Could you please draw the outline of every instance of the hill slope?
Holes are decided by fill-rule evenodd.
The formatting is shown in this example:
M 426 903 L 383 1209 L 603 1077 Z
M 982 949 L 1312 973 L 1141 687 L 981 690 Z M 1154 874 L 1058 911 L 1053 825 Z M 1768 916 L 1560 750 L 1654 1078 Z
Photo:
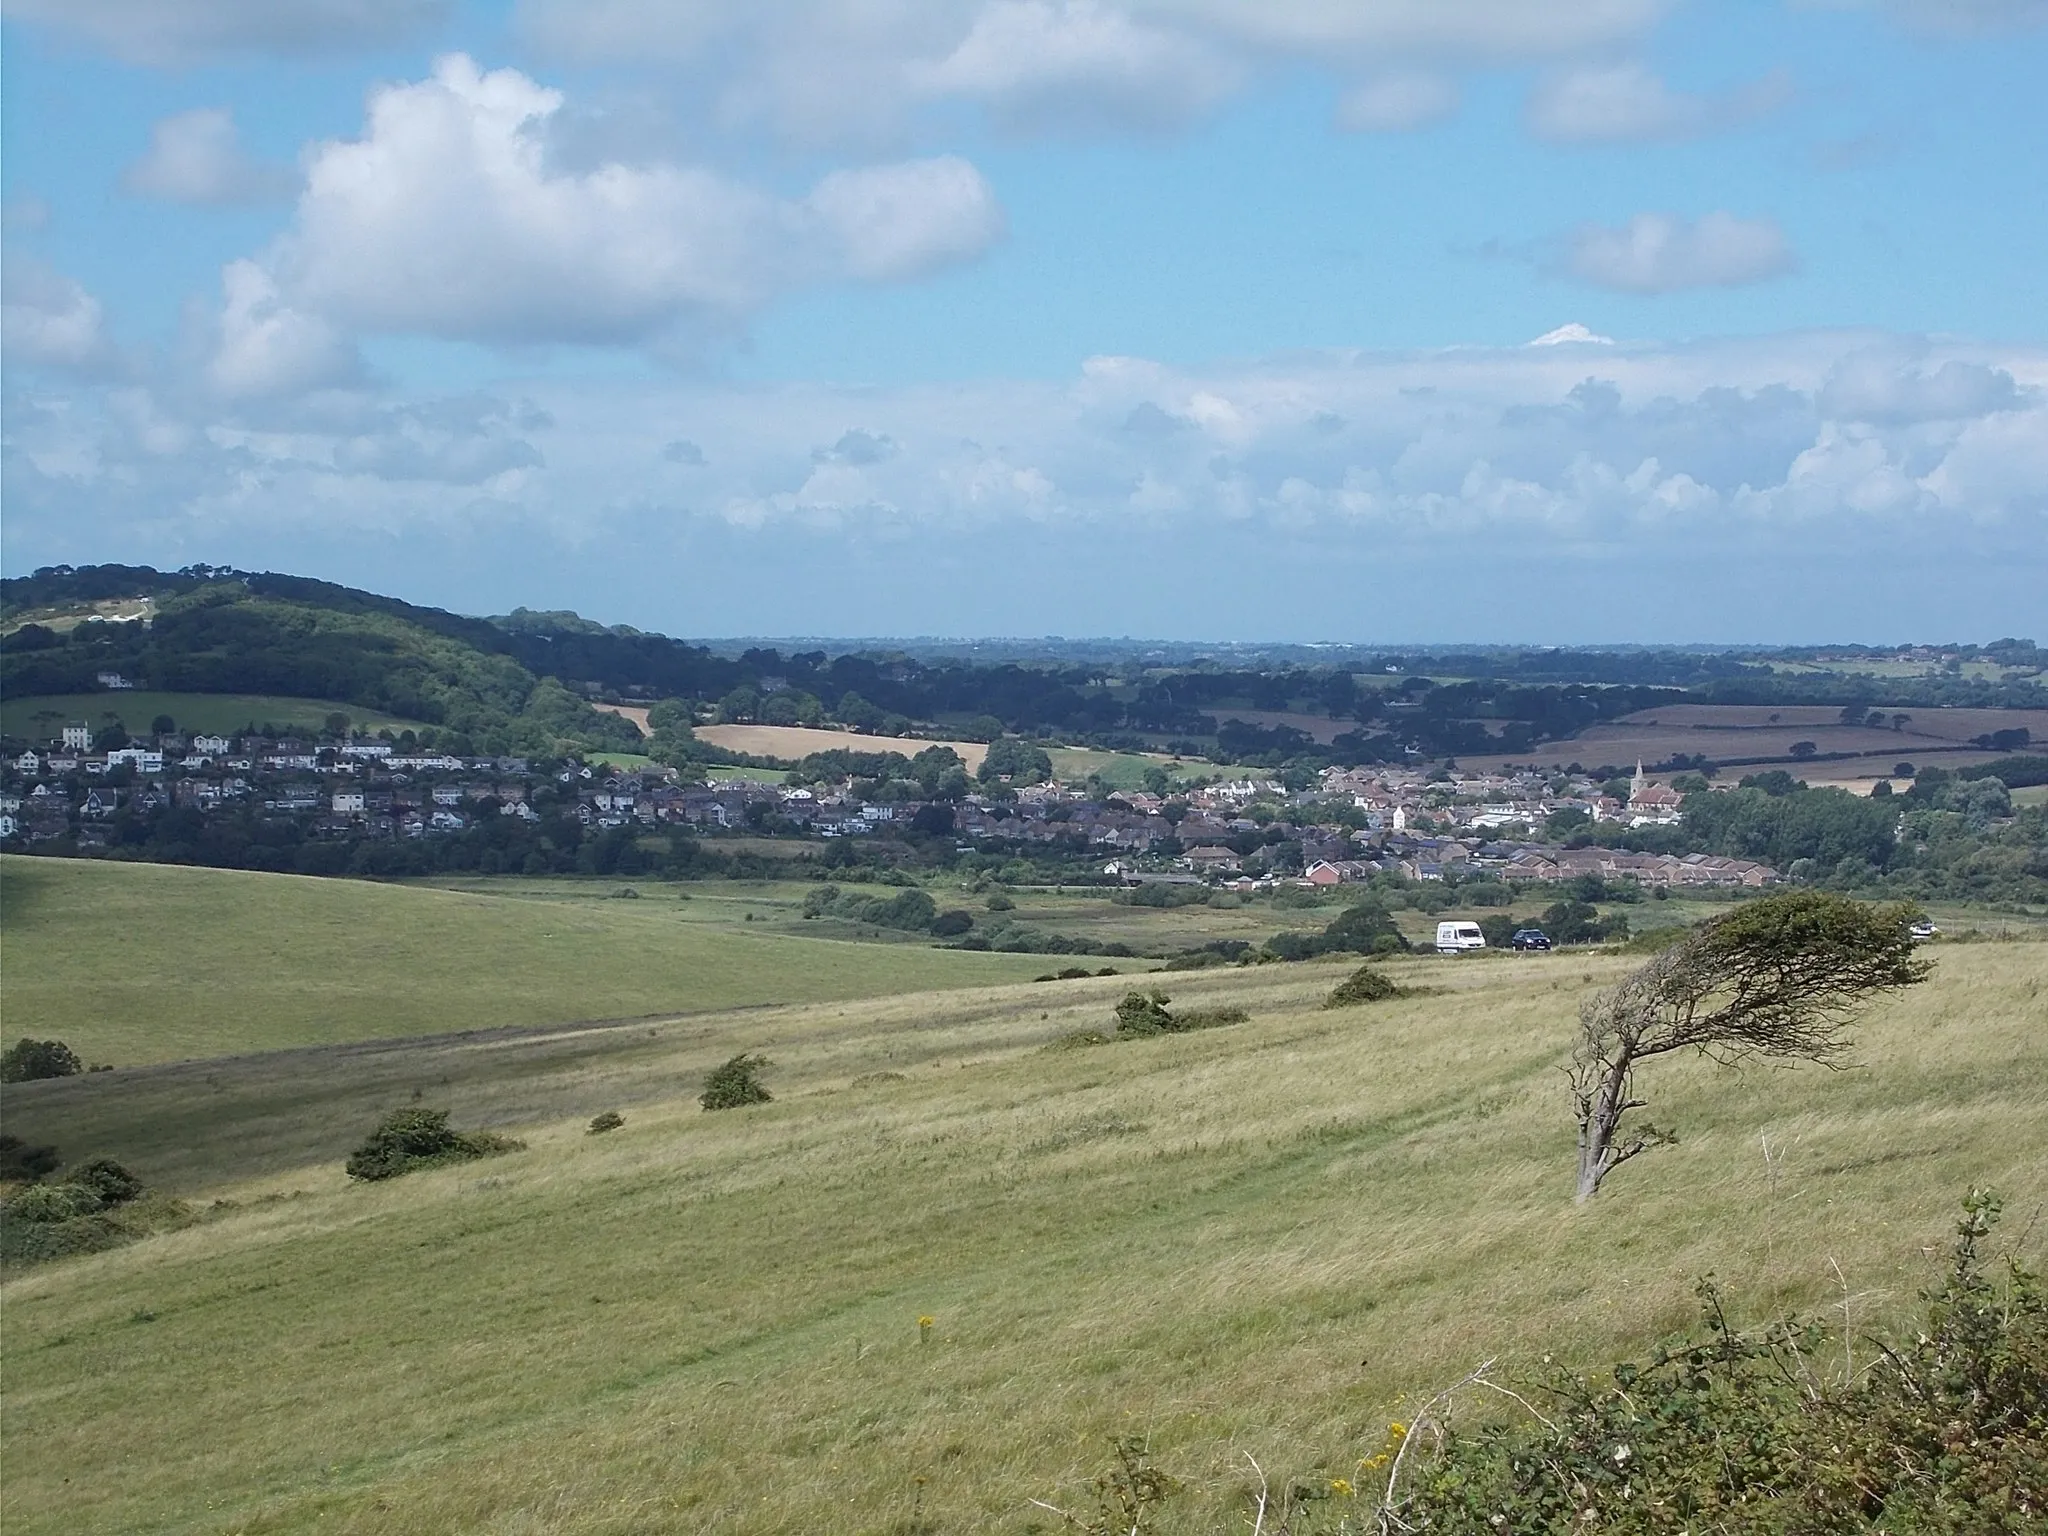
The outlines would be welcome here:
M 482 894 L 189 867 L 0 857 L 0 948 L 5 948 L 6 1038 L 58 1036 L 87 1058 L 123 1066 L 290 1047 L 486 1028 L 878 995 L 1029 979 L 1046 968 L 1045 958 L 819 940 L 685 922 L 683 907 L 667 892 L 639 901 L 548 903 Z
M 17 1447 L 0 1500 L 7 1531 L 514 1532 L 1050 1531 L 1029 1498 L 1079 1503 L 1114 1434 L 1147 1433 L 1194 1529 L 1237 1529 L 1249 1453 L 1277 1480 L 1347 1476 L 1410 1403 L 1495 1352 L 1601 1363 L 1690 1317 L 1694 1277 L 1715 1270 L 1745 1320 L 1789 1306 L 1843 1305 L 1838 1262 L 1858 1330 L 1911 1304 L 1965 1186 L 1994 1183 L 2024 1212 L 2048 1197 L 2048 945 L 1942 948 L 1934 980 L 1867 1019 L 1856 1072 L 1735 1073 L 1684 1061 L 1644 1074 L 1657 1117 L 1685 1140 L 1627 1167 L 1590 1209 L 1570 1206 L 1571 1136 L 1558 1076 L 1578 995 L 1619 963 L 1565 955 L 1397 965 L 1442 993 L 1334 1013 L 1315 1006 L 1342 969 L 1311 964 L 1172 979 L 1176 1001 L 1240 1001 L 1251 1023 L 1190 1036 L 1046 1053 L 1059 1031 L 1104 1023 L 1121 983 L 1102 981 L 704 1017 L 572 1042 L 418 1047 L 416 1080 L 469 1123 L 513 1123 L 530 1148 L 493 1162 L 350 1189 L 338 1170 L 349 1117 L 406 1097 L 394 1056 L 368 1093 L 338 1054 L 104 1075 L 10 1093 L 10 1120 L 36 1133 L 89 1123 L 109 1142 L 185 1116 L 178 1185 L 244 1201 L 192 1229 L 7 1283 L 5 1432 Z M 773 1039 L 775 1104 L 706 1116 L 689 1095 L 708 1064 Z M 606 1098 L 627 1110 L 624 1129 L 593 1139 L 581 1119 Z M 320 1127 L 292 1152 L 293 1121 Z

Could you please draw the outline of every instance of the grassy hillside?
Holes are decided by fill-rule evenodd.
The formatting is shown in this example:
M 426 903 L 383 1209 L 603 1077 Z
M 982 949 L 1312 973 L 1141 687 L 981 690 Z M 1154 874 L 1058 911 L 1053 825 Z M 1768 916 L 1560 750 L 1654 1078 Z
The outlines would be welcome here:
M 181 693 L 137 690 L 33 697 L 11 697 L 0 705 L 0 733 L 36 741 L 52 736 L 64 723 L 85 722 L 97 728 L 116 718 L 131 732 L 146 732 L 156 717 L 170 715 L 181 731 L 234 735 L 251 726 L 271 725 L 280 729 L 319 730 L 331 713 L 346 713 L 355 729 L 373 733 L 387 727 L 395 732 L 419 727 L 421 722 L 324 699 L 294 698 L 274 695 Z
M 921 945 L 848 943 L 748 930 L 749 908 L 724 906 L 724 924 L 704 922 L 671 889 L 649 886 L 644 899 L 542 902 L 492 895 L 243 872 L 8 856 L 0 860 L 0 962 L 5 965 L 4 1036 L 58 1036 L 88 1059 L 122 1066 L 268 1049 L 472 1029 L 889 994 L 1026 979 L 1047 969 L 1043 958 L 942 951 Z
M 1858 1330 L 1906 1308 L 1941 1252 L 1956 1197 L 1973 1182 L 2000 1186 L 2020 1213 L 2048 1198 L 2048 944 L 1941 946 L 1934 980 L 1868 1017 L 1854 1072 L 1737 1072 L 1676 1060 L 1644 1074 L 1656 1117 L 1684 1139 L 1623 1169 L 1592 1208 L 1570 1205 L 1572 1142 L 1558 1075 L 1579 994 L 1625 962 L 1566 955 L 1398 963 L 1436 993 L 1334 1014 L 1314 1006 L 1343 968 L 1313 964 L 1172 979 L 1176 1001 L 1238 1001 L 1254 1018 L 1232 1029 L 1080 1050 L 1043 1050 L 1060 1031 L 1105 1022 L 1121 982 L 1094 981 L 744 1012 L 546 1038 L 393 1046 L 101 1075 L 9 1091 L 10 1125 L 74 1148 L 118 1146 L 159 1183 L 235 1200 L 192 1229 L 15 1277 L 4 1286 L 7 1470 L 0 1511 L 8 1532 L 1047 1532 L 1059 1525 L 1029 1498 L 1077 1503 L 1115 1433 L 1147 1433 L 1164 1467 L 1188 1481 L 1180 1529 L 1238 1529 L 1249 1453 L 1276 1479 L 1347 1476 L 1416 1398 L 1496 1353 L 1604 1362 L 1689 1318 L 1694 1277 L 1716 1271 L 1746 1320 L 1786 1306 L 1848 1308 Z M 515 1127 L 527 1151 L 376 1187 L 347 1187 L 339 1159 L 374 1108 L 409 1098 L 408 1082 L 470 1122 Z M 689 1096 L 710 1063 L 766 1044 L 775 1104 L 706 1116 Z M 625 1129 L 592 1139 L 581 1123 L 598 1106 L 624 1109 Z

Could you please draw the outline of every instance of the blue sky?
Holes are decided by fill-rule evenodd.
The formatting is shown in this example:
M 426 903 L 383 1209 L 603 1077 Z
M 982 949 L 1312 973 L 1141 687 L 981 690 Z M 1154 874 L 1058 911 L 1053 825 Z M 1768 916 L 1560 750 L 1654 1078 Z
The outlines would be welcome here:
M 4 25 L 5 569 L 108 560 L 288 568 L 472 611 L 556 605 L 674 633 L 1045 633 L 1342 640 L 1877 640 L 2041 633 L 2048 597 L 2048 0 L 1593 0 L 1552 8 L 1505 0 L 539 0 L 461 5 L 434 0 L 15 0 Z

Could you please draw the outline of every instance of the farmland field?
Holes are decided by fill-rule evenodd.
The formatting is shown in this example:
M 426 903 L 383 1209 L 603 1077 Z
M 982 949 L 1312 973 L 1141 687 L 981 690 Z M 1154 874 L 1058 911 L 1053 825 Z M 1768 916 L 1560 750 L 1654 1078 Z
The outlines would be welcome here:
M 6 1036 L 59 1036 L 86 1058 L 120 1066 L 265 1049 L 487 1028 L 886 994 L 1025 979 L 1046 969 L 1042 957 L 943 951 L 925 945 L 834 942 L 793 932 L 755 931 L 746 905 L 732 907 L 723 923 L 693 918 L 699 905 L 652 886 L 643 899 L 543 902 L 496 894 L 172 866 L 0 857 L 0 953 L 4 953 Z
M 1899 729 L 1841 725 L 1837 708 L 1794 706 L 1670 705 L 1588 728 L 1573 738 L 1543 744 L 1514 760 L 1622 766 L 1701 754 L 1713 761 L 1779 759 L 1791 763 L 1794 743 L 1811 740 L 1819 754 L 1854 753 L 1858 760 L 1813 764 L 1808 778 L 1839 781 L 1885 776 L 1896 760 L 1955 768 L 2005 755 L 1968 746 L 1975 736 L 2025 726 L 2037 741 L 2048 739 L 2048 710 L 1942 709 L 1896 711 L 1907 717 Z M 1474 757 L 1467 766 L 1497 766 L 1501 759 Z
M 948 746 L 958 753 L 970 770 L 978 768 L 987 750 L 985 743 L 888 737 L 803 727 L 751 725 L 716 725 L 695 728 L 698 738 L 727 750 L 782 759 L 798 759 L 812 753 L 840 750 L 874 753 L 895 752 L 909 758 L 929 746 Z
M 1335 1013 L 1316 1006 L 1344 967 L 1317 963 L 1168 979 L 1175 1002 L 1239 1004 L 1251 1022 L 1187 1036 L 1047 1052 L 1064 1031 L 1104 1025 L 1122 982 L 1092 980 L 742 1011 L 624 1027 L 322 1050 L 103 1074 L 9 1089 L 10 1129 L 78 1150 L 112 1148 L 154 1184 L 203 1202 L 196 1226 L 6 1279 L 4 1434 L 13 1447 L 0 1512 L 9 1534 L 167 1531 L 483 1533 L 1055 1531 L 1033 1498 L 1077 1508 L 1116 1435 L 1138 1433 L 1185 1488 L 1167 1529 L 1240 1530 L 1249 1455 L 1275 1480 L 1344 1477 L 1421 1398 L 1490 1355 L 1602 1365 L 1690 1319 L 1696 1276 L 1716 1273 L 1740 1321 L 1852 1305 L 1858 1332 L 1902 1319 L 1934 1272 L 1961 1192 L 1988 1183 L 2026 1213 L 2048 1200 L 2048 1044 L 2038 1027 L 2048 943 L 1938 946 L 1935 979 L 1867 1016 L 1851 1072 L 1734 1072 L 1692 1059 L 1659 1064 L 1639 1084 L 1683 1140 L 1623 1168 L 1592 1207 L 1571 1206 L 1572 1133 L 1558 1078 L 1579 996 L 1627 962 L 1576 955 L 1394 962 L 1389 973 L 1429 994 Z M 496 1161 L 351 1188 L 339 1163 L 366 1123 L 416 1092 L 528 1143 Z M 708 1064 L 765 1047 L 775 1103 L 707 1116 L 691 1096 Z M 2039 1263 L 2045 1236 L 2017 1219 L 2004 1239 Z M 616 1107 L 625 1127 L 593 1138 L 583 1121 Z
M 364 731 L 418 729 L 422 724 L 355 705 L 325 700 L 249 694 L 207 694 L 126 690 L 71 695 L 10 697 L 0 704 L 0 732 L 37 741 L 54 738 L 63 723 L 86 722 L 96 729 L 118 718 L 130 732 L 146 732 L 155 717 L 170 715 L 181 731 L 231 735 L 267 724 L 281 729 L 318 730 L 331 713 L 346 714 L 355 728 Z

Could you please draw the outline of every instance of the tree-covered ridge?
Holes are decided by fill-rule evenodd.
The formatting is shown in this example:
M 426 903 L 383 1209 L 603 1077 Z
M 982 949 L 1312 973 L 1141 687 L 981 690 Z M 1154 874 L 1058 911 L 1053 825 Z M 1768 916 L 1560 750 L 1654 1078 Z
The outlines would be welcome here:
M 1517 755 L 1602 722 L 1678 701 L 1846 706 L 2043 705 L 2039 649 L 2022 640 L 1961 649 L 2002 675 L 1879 676 L 1854 647 L 1830 653 L 1630 649 L 1494 648 L 1382 651 L 1360 648 L 1127 646 L 1095 655 L 1058 641 L 1029 656 L 1006 649 L 721 649 L 591 621 L 573 613 L 519 609 L 496 620 L 466 617 L 303 577 L 196 566 L 171 574 L 140 567 L 53 568 L 0 584 L 0 616 L 30 614 L 122 596 L 154 597 L 158 616 L 150 626 L 85 619 L 67 634 L 30 622 L 0 641 L 0 683 L 16 696 L 89 690 L 98 671 L 118 670 L 161 688 L 289 693 L 367 705 L 500 740 L 512 722 L 538 712 L 543 730 L 611 749 L 632 744 L 630 728 L 582 709 L 575 695 L 676 703 L 680 714 L 663 755 L 694 752 L 685 727 L 696 718 L 774 725 L 838 724 L 898 736 L 935 722 L 979 739 L 1044 732 L 1111 749 L 1161 749 L 1277 768 L 1402 761 L 1406 756 Z M 1345 724 L 1328 743 L 1273 715 L 1308 715 Z M 560 695 L 536 691 L 547 677 L 567 684 Z M 538 750 L 537 732 L 525 731 L 518 744 Z M 1814 670 L 1777 671 L 1784 658 Z
M 0 687 L 15 696 L 90 691 L 102 671 L 138 676 L 169 692 L 278 694 L 331 700 L 441 726 L 451 751 L 549 753 L 580 746 L 632 750 L 641 739 L 631 722 L 596 710 L 552 676 L 538 676 L 512 656 L 478 646 L 496 635 L 489 625 L 296 578 L 227 577 L 182 582 L 159 599 L 151 625 L 87 621 L 66 637 L 32 624 L 10 636 L 0 654 Z

